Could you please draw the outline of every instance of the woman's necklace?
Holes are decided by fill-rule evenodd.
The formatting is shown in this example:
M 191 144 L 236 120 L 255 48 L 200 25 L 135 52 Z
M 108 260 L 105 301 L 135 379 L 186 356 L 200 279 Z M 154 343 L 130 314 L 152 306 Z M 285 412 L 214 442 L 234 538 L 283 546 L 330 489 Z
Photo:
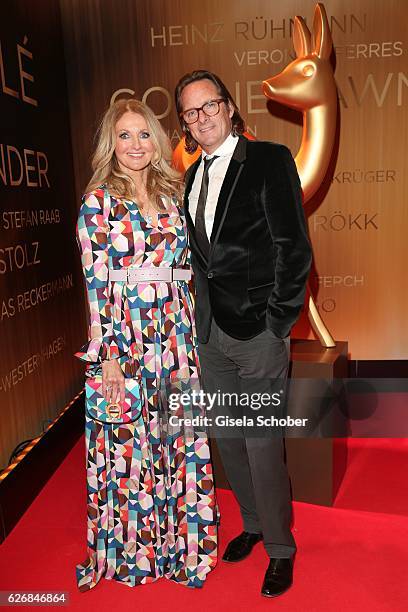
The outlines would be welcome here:
M 153 215 L 150 213 L 153 209 L 151 205 L 146 191 L 141 198 L 138 198 L 139 204 L 140 202 L 139 207 L 143 216 L 147 223 L 151 225 L 153 221 Z
M 149 203 L 146 207 L 144 206 L 143 205 L 142 212 L 142 213 L 147 223 L 152 224 L 153 221 L 153 217 L 151 213 L 150 215 L 151 208 Z

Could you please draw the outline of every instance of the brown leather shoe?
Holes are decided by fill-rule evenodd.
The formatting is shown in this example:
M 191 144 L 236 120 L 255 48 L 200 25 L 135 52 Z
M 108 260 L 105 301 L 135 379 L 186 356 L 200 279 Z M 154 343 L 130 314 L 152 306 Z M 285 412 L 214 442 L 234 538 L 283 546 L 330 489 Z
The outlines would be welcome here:
M 266 597 L 275 597 L 281 595 L 291 587 L 293 580 L 293 562 L 291 558 L 271 558 L 265 574 L 264 581 L 262 587 L 261 594 Z
M 250 553 L 255 544 L 262 540 L 262 534 L 258 533 L 251 533 L 244 531 L 230 542 L 227 547 L 222 558 L 223 561 L 231 563 L 240 561 L 246 558 Z

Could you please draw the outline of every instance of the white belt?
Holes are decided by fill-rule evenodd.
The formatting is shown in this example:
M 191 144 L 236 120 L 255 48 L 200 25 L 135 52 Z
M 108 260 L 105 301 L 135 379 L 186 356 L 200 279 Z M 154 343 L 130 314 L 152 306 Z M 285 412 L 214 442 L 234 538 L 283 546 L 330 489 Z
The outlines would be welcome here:
M 183 281 L 189 281 L 192 275 L 190 269 L 173 268 L 167 267 L 150 266 L 145 268 L 133 268 L 109 269 L 109 281 L 124 281 L 130 284 L 135 284 L 139 282 L 148 282 L 153 281 L 160 282 Z

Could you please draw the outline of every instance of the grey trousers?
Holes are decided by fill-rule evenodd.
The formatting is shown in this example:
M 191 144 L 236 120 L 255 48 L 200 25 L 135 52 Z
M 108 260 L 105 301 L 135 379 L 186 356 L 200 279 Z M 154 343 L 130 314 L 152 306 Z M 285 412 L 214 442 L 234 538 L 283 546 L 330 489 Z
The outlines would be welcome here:
M 281 435 L 255 434 L 243 426 L 229 431 L 215 428 L 212 433 L 217 437 L 217 444 L 228 480 L 240 507 L 244 530 L 251 533 L 262 533 L 264 546 L 269 557 L 288 558 L 294 554 L 296 547 L 291 530 L 292 510 L 289 479 L 284 458 L 284 443 Z M 276 379 L 286 381 L 289 362 L 289 338 L 281 340 L 268 330 L 249 340 L 237 340 L 227 335 L 218 327 L 213 319 L 208 343 L 199 345 L 199 353 L 202 370 L 203 387 L 206 393 L 231 393 L 252 394 L 254 389 L 276 391 L 276 384 L 281 385 Z M 214 411 L 225 413 L 230 410 L 224 406 L 214 406 Z M 235 418 L 241 407 L 236 405 L 229 413 Z M 249 415 L 247 407 L 241 410 Z

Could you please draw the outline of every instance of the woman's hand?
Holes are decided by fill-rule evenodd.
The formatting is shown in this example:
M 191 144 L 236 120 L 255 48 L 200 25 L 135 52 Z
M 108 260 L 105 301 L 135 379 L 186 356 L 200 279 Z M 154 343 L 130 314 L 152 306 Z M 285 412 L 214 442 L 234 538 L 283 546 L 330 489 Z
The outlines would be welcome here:
M 107 360 L 102 362 L 102 392 L 108 403 L 112 403 L 123 402 L 125 399 L 125 381 L 124 376 L 117 359 Z

